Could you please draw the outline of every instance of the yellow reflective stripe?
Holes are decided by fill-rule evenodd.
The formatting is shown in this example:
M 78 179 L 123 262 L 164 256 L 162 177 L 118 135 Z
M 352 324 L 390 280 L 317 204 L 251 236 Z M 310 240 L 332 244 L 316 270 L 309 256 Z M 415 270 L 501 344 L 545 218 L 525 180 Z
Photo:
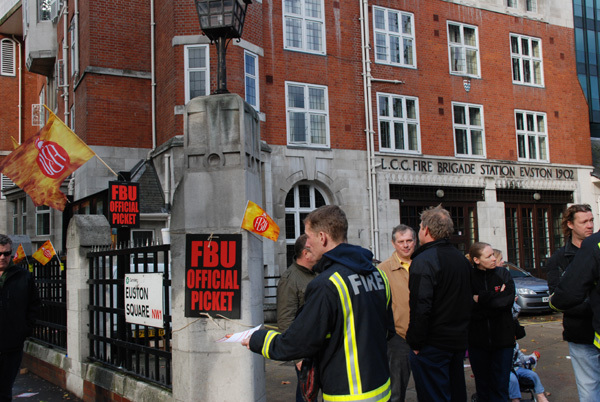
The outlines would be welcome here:
M 357 395 L 330 395 L 323 393 L 323 397 L 324 401 L 334 401 L 332 402 L 349 401 L 374 402 L 378 402 L 389 401 L 391 397 L 391 392 L 390 379 L 388 379 L 385 384 L 380 387 L 376 389 L 363 394 Z
M 344 323 L 344 347 L 349 388 L 351 395 L 362 394 L 362 387 L 358 362 L 358 356 L 356 344 L 356 338 L 354 317 L 352 305 L 349 292 L 345 282 L 340 275 L 336 271 L 329 279 L 336 287 L 338 291 L 343 311 Z
M 384 280 L 386 292 L 387 304 L 389 305 L 391 298 L 391 290 L 387 276 L 383 271 L 378 268 L 377 269 Z
M 600 348 L 600 333 L 599 335 L 596 331 L 595 333 L 594 340 L 594 345 L 598 348 Z
M 276 331 L 271 330 L 267 332 L 263 345 L 262 352 L 261 352 L 263 356 L 270 359 L 269 352 L 270 345 L 272 341 L 276 336 L 280 334 L 280 333 Z

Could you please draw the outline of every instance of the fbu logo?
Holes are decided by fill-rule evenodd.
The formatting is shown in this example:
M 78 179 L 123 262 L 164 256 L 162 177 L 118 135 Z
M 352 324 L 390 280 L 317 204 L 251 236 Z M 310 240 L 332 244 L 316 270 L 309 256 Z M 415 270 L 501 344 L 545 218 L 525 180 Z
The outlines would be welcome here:
M 43 141 L 38 138 L 35 142 L 36 147 L 39 151 L 37 158 L 37 163 L 43 174 L 51 178 L 58 178 L 65 172 L 70 165 L 70 159 L 67 152 L 57 143 L 49 141 Z

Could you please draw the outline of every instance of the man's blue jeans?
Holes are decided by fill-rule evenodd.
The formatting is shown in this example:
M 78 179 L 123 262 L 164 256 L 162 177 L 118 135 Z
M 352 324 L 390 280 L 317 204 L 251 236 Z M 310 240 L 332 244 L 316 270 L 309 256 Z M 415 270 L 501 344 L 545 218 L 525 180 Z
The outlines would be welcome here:
M 464 370 L 464 361 L 465 351 L 448 351 L 439 349 L 432 346 L 425 346 L 420 350 L 417 356 L 412 350 L 409 355 L 409 359 L 417 393 L 418 400 L 421 402 L 440 402 L 444 401 L 461 402 L 466 402 L 467 398 Z
M 596 348 L 593 344 L 581 344 L 569 342 L 570 355 L 579 395 L 580 402 L 600 402 L 600 349 Z

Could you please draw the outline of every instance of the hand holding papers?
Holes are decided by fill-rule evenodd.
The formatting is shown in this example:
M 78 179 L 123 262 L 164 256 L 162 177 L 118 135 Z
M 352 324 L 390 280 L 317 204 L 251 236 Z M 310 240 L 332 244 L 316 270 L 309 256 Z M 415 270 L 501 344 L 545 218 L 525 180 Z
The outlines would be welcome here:
M 249 339 L 254 332 L 261 328 L 262 324 L 258 326 L 253 328 L 245 331 L 232 334 L 228 334 L 224 337 L 217 340 L 216 343 L 231 342 L 242 343 L 242 345 L 247 346 Z

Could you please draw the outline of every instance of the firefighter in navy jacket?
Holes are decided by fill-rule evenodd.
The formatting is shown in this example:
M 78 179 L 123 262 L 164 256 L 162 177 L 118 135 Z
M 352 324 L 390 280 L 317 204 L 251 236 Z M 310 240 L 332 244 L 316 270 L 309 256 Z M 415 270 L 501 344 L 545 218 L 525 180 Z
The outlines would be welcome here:
M 387 339 L 394 334 L 394 325 L 391 307 L 391 294 L 386 275 L 372 265 L 372 253 L 366 249 L 345 243 L 347 230 L 347 221 L 344 213 L 338 206 L 326 206 L 313 211 L 305 220 L 307 237 L 307 246 L 319 261 L 313 269 L 322 273 L 311 282 L 307 288 L 304 307 L 289 328 L 282 334 L 275 331 L 260 330 L 254 333 L 249 341 L 242 342 L 253 351 L 271 359 L 280 360 L 289 360 L 307 357 L 316 358 L 324 401 L 388 401 L 391 394 L 389 370 L 386 351 Z

